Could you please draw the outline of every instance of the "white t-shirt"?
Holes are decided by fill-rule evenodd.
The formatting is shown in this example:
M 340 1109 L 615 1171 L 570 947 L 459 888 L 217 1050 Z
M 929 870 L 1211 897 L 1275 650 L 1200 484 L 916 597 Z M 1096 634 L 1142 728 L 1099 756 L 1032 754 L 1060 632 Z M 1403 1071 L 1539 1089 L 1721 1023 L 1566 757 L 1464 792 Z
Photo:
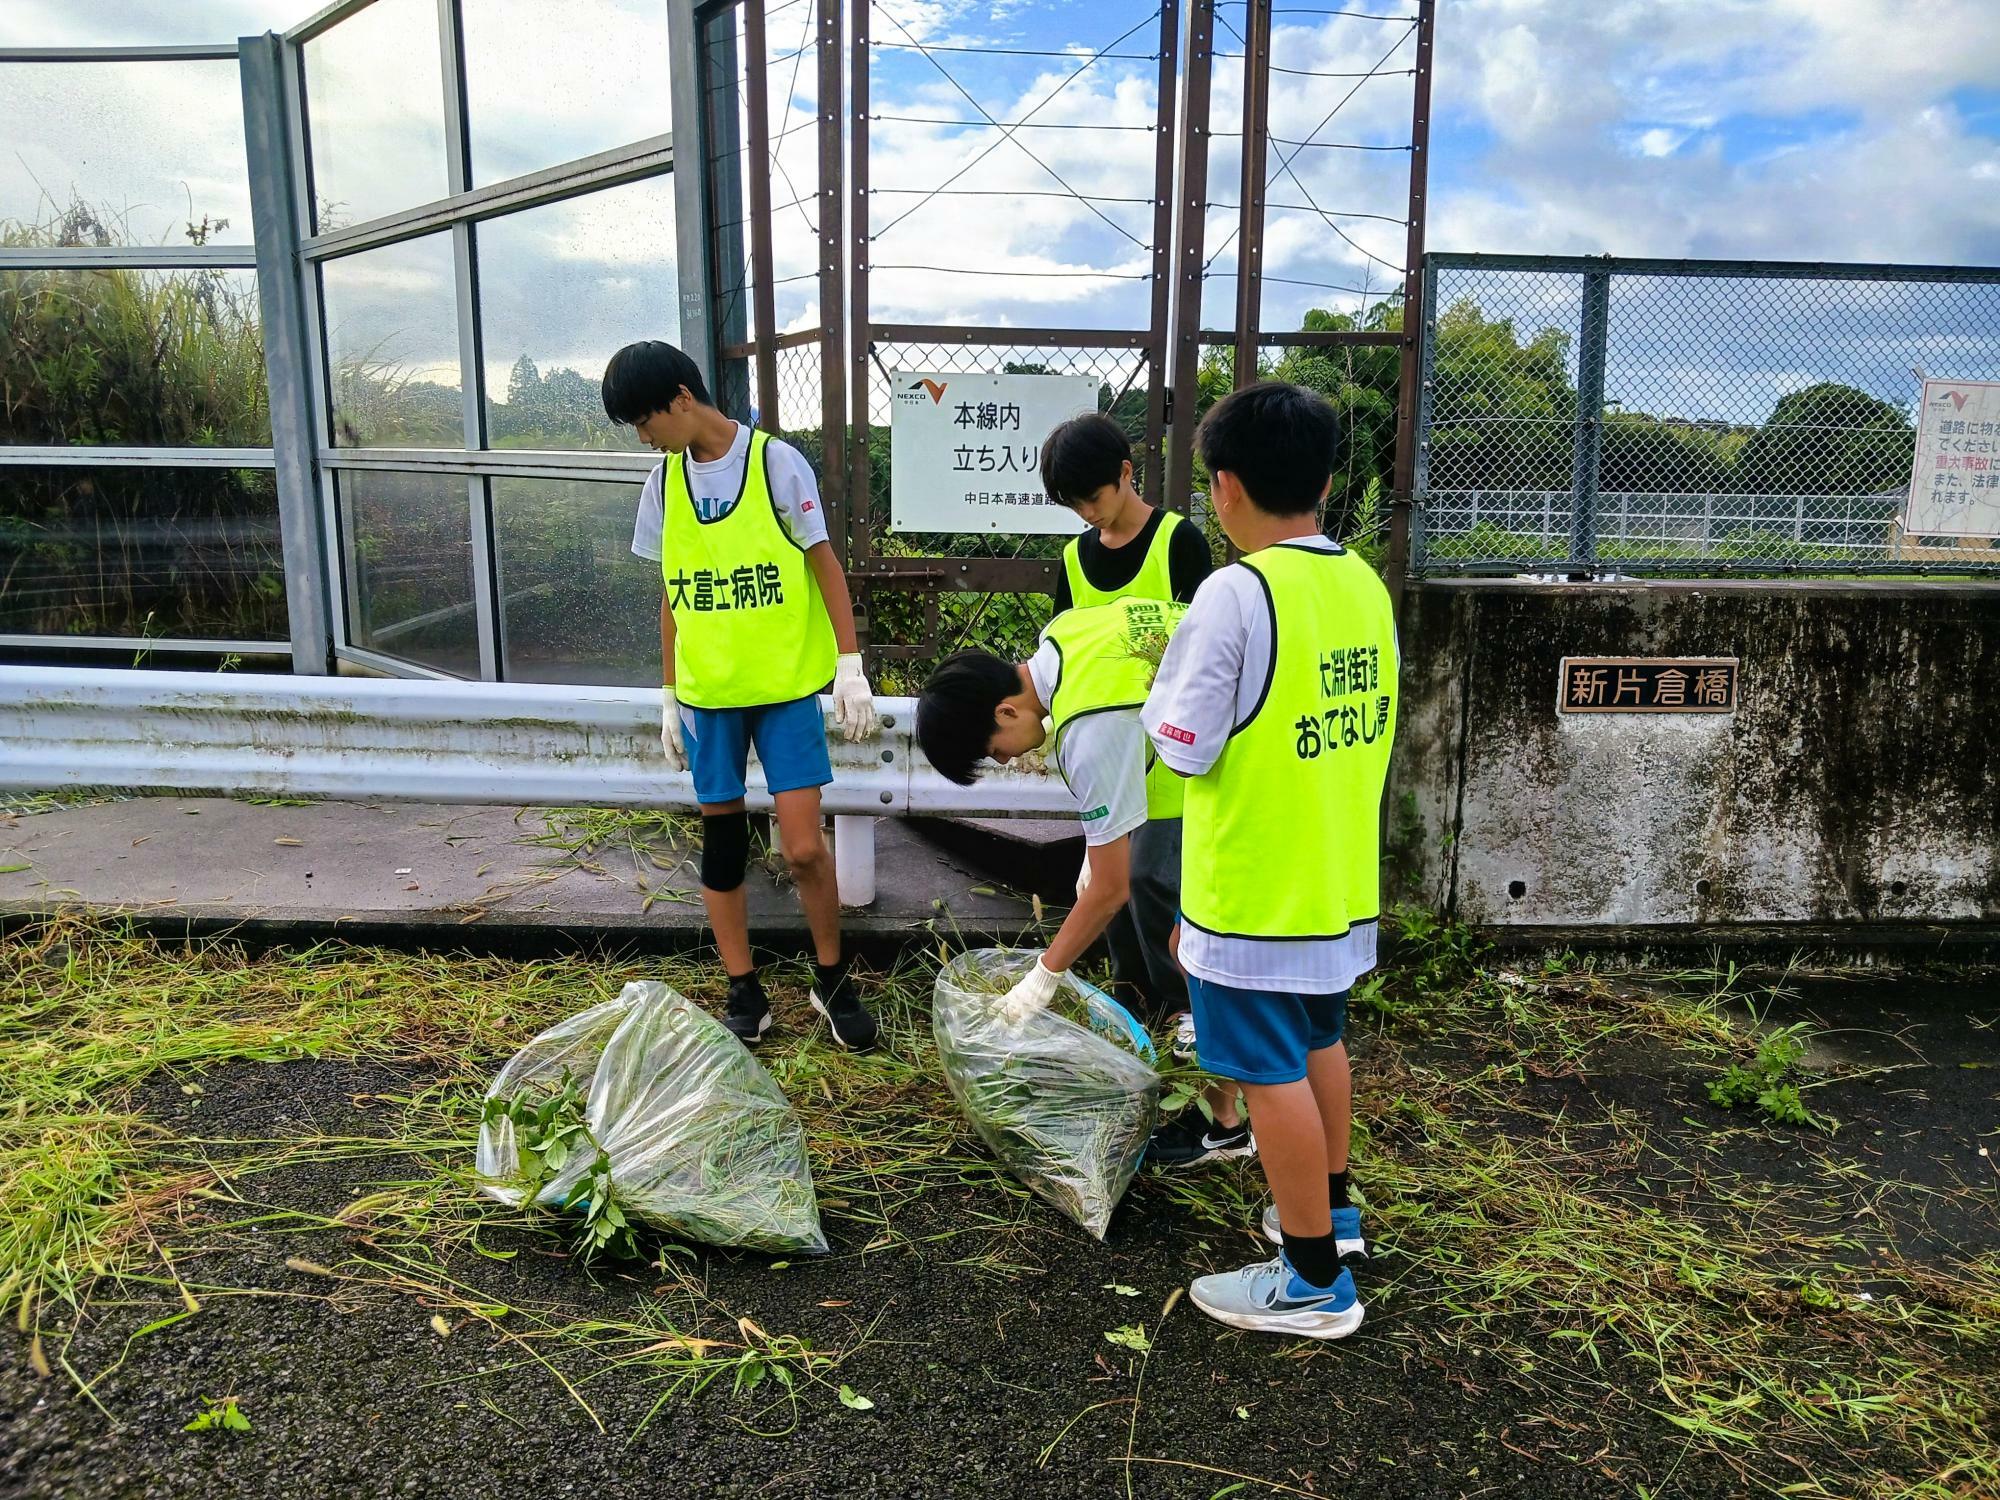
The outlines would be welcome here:
M 1259 705 L 1271 669 L 1272 629 L 1263 586 L 1250 569 L 1239 564 L 1218 569 L 1202 583 L 1170 642 L 1144 710 L 1144 724 L 1157 754 L 1174 770 L 1193 777 L 1209 771 L 1236 727 L 1249 719 Z M 1377 926 L 1364 921 L 1335 939 L 1258 939 L 1219 936 L 1182 923 L 1179 956 L 1187 971 L 1208 981 L 1246 989 L 1283 993 L 1330 994 L 1348 989 L 1376 964 Z M 1296 544 L 1336 551 L 1337 543 L 1323 537 L 1303 539 Z
M 775 437 L 765 447 L 766 480 L 776 509 L 795 542 L 803 549 L 829 538 L 814 472 L 801 452 Z M 711 463 L 698 463 L 688 454 L 686 468 L 689 489 L 699 515 L 711 520 L 732 511 L 742 493 L 751 429 L 739 422 L 729 452 Z M 633 554 L 658 563 L 662 557 L 664 463 L 647 477 L 641 492 L 631 547 Z
M 1103 845 L 1134 831 L 1146 821 L 1145 765 L 1147 757 L 1144 732 L 1138 709 L 1097 712 L 1072 721 L 1065 729 L 1052 764 L 1076 799 L 1087 845 Z M 1062 656 L 1053 643 L 1044 639 L 1028 666 L 1037 697 L 1045 704 L 1051 704 L 1061 676 Z

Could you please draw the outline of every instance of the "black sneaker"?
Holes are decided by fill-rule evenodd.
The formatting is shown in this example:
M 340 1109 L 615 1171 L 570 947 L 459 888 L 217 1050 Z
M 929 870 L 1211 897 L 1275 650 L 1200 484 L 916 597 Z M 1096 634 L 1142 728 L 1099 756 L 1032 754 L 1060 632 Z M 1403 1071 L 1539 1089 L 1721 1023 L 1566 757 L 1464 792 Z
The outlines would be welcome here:
M 1248 1157 L 1256 1153 L 1256 1145 L 1247 1118 L 1232 1129 L 1207 1120 L 1199 1108 L 1190 1106 L 1156 1128 L 1151 1137 L 1146 1156 L 1146 1162 L 1165 1168 L 1187 1167 L 1208 1160 Z
M 827 1020 L 834 1039 L 841 1047 L 859 1052 L 872 1049 L 879 1036 L 878 1022 L 859 1001 L 844 960 L 832 966 L 814 965 L 814 983 L 810 993 L 811 1006 Z
M 773 1022 L 768 1000 L 756 975 L 752 973 L 730 978 L 723 1025 L 747 1047 L 756 1047 Z

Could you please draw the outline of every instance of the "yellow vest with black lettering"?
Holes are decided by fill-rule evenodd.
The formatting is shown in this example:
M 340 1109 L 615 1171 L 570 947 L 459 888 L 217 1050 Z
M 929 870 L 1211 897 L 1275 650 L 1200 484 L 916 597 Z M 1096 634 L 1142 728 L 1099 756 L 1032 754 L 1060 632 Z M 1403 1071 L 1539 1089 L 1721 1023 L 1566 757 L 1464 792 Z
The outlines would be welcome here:
M 1364 561 L 1354 553 L 1280 543 L 1241 559 L 1262 584 L 1272 632 L 1271 672 L 1257 707 L 1234 731 L 1210 771 L 1186 781 L 1182 898 L 1183 918 L 1208 933 L 1255 939 L 1332 939 L 1380 915 L 1379 814 L 1397 715 L 1397 660 L 1393 614 L 1385 586 Z
M 664 465 L 662 573 L 675 630 L 675 684 L 679 702 L 694 707 L 720 709 L 788 702 L 822 690 L 834 674 L 838 654 L 830 618 L 805 555 L 776 511 L 764 466 L 768 434 L 752 430 L 737 502 L 726 514 L 706 522 L 698 515 L 687 483 L 684 454 L 671 454 Z
M 1173 597 L 1170 563 L 1170 538 L 1183 521 L 1179 515 L 1171 511 L 1162 511 L 1159 525 L 1152 538 L 1138 571 L 1130 582 L 1120 588 L 1106 591 L 1088 581 L 1080 561 L 1080 538 L 1072 538 L 1064 547 L 1063 564 L 1073 606 L 1079 608 L 1107 604 L 1119 598 L 1134 597 L 1171 601 Z
M 1080 561 L 1080 539 L 1074 538 L 1064 546 L 1063 564 L 1074 609 L 1106 605 L 1125 597 L 1173 602 L 1173 591 L 1170 562 L 1170 539 L 1183 520 L 1176 512 L 1162 510 L 1161 519 L 1135 577 L 1123 587 L 1108 591 L 1096 587 L 1086 577 Z M 1181 778 L 1157 758 L 1151 762 L 1147 775 L 1149 818 L 1181 816 L 1182 796 Z
M 1059 765 L 1063 736 L 1070 725 L 1091 714 L 1113 710 L 1137 710 L 1144 705 L 1156 673 L 1158 652 L 1185 614 L 1186 605 L 1149 599 L 1120 598 L 1106 604 L 1063 612 L 1042 631 L 1042 639 L 1056 645 L 1062 664 L 1049 712 L 1053 724 L 1050 759 Z M 1168 770 L 1163 795 L 1157 792 L 1152 770 L 1159 769 L 1147 739 L 1144 752 L 1148 760 L 1147 803 L 1149 819 L 1181 817 L 1182 780 Z

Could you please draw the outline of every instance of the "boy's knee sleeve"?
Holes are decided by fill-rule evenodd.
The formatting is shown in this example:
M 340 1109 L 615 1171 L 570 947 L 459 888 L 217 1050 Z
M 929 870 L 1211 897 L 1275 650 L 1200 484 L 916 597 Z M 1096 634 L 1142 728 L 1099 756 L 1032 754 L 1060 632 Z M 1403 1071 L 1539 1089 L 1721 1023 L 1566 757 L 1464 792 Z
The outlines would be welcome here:
M 749 847 L 749 821 L 747 811 L 703 815 L 704 832 L 701 865 L 701 880 L 705 887 L 720 892 L 733 891 L 742 885 L 746 872 Z

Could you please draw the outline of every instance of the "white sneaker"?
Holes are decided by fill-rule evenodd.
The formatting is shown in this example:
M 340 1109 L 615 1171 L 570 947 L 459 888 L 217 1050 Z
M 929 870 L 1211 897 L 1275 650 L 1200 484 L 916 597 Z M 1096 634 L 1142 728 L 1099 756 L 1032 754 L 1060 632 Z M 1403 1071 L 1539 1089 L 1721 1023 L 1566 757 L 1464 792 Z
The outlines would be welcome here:
M 1301 1280 L 1281 1255 L 1269 1261 L 1252 1264 L 1234 1272 L 1214 1274 L 1193 1280 L 1189 1297 L 1204 1313 L 1229 1326 L 1240 1329 L 1327 1340 L 1345 1338 L 1362 1324 L 1364 1313 L 1350 1271 L 1342 1270 L 1331 1288 L 1315 1288 Z

